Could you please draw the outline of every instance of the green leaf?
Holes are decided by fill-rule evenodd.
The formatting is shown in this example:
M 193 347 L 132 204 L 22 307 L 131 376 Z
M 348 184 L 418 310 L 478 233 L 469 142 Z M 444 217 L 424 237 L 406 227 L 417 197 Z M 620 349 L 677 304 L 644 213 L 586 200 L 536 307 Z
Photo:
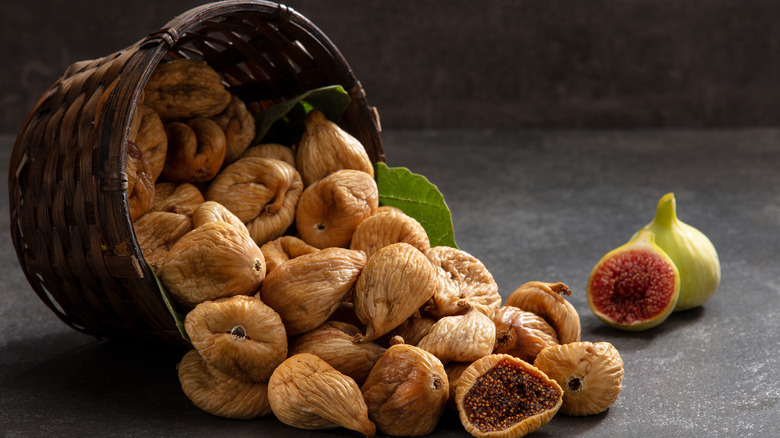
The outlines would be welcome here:
M 306 114 L 313 109 L 321 111 L 327 119 L 335 123 L 339 121 L 343 113 L 351 102 L 351 98 L 341 85 L 334 85 L 310 90 L 295 97 L 281 102 L 260 113 L 255 116 L 256 134 L 253 144 L 261 143 L 278 143 L 291 146 L 299 141 L 304 131 Z
M 186 315 L 178 310 L 173 306 L 172 301 L 167 291 L 158 278 L 154 273 L 154 271 L 149 263 L 147 262 L 158 287 L 163 300 L 167 308 L 171 314 L 182 337 L 186 340 L 191 342 L 184 326 L 184 322 Z
M 457 248 L 454 236 L 454 229 L 450 211 L 439 189 L 425 177 L 414 173 L 403 167 L 389 167 L 382 162 L 376 164 L 376 179 L 379 192 L 379 201 L 381 205 L 392 206 L 400 209 L 406 214 L 416 219 L 423 227 L 428 235 L 431 246 L 448 246 Z

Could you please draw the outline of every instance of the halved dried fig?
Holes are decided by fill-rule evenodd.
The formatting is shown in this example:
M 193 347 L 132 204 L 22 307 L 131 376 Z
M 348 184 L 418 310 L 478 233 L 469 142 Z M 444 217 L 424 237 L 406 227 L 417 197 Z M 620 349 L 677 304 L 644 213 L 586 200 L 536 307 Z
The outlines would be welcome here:
M 199 409 L 217 416 L 235 419 L 250 419 L 272 414 L 268 398 L 267 383 L 257 383 L 240 381 L 208 365 L 196 350 L 192 349 L 185 354 L 178 366 L 178 376 L 183 392 Z
M 537 314 L 546 320 L 555 330 L 559 343 L 563 344 L 580 341 L 581 329 L 579 316 L 575 308 L 561 295 L 571 295 L 570 289 L 563 283 L 551 283 L 536 281 L 531 281 L 522 285 L 509 296 L 504 304 L 508 306 L 513 306 Z
M 289 354 L 308 353 L 314 354 L 324 360 L 338 371 L 354 379 L 359 386 L 363 383 L 385 349 L 373 342 L 361 343 L 356 342 L 362 335 L 359 329 L 351 324 L 335 321 L 328 321 L 313 330 L 298 336 L 290 345 Z
M 524 360 L 528 363 L 532 363 L 540 351 L 546 347 L 558 344 L 556 332 L 543 318 L 531 312 L 525 311 L 513 306 L 502 306 L 495 314 L 492 319 L 496 326 L 496 341 L 493 353 L 500 353 L 509 354 Z
M 468 432 L 477 437 L 521 437 L 538 429 L 552 419 L 562 404 L 563 391 L 555 380 L 550 379 L 540 370 L 520 359 L 510 355 L 492 354 L 475 361 L 461 374 L 456 391 L 456 402 L 461 422 Z
M 418 311 L 442 285 L 433 265 L 417 248 L 405 243 L 396 243 L 380 249 L 368 260 L 356 283 L 353 298 L 355 313 L 361 322 L 366 325 L 366 340 L 371 341 L 392 330 Z
M 139 147 L 149 165 L 151 174 L 154 181 L 161 175 L 164 165 L 167 152 L 168 139 L 163 122 L 157 113 L 150 107 L 144 104 L 138 132 L 135 137 L 134 143 Z
M 302 239 L 316 248 L 336 247 L 349 247 L 353 234 L 360 223 L 373 214 L 378 205 L 378 189 L 373 177 L 364 172 L 355 170 L 341 170 L 330 174 L 306 187 L 301 196 L 296 209 L 296 228 Z
M 193 309 L 187 313 L 184 324 L 186 332 L 196 350 L 209 365 L 239 380 L 251 382 L 267 382 L 273 371 L 287 356 L 288 348 L 286 331 L 278 314 L 256 297 L 240 295 L 200 303 Z
M 207 200 L 219 202 L 245 223 L 252 237 L 259 246 L 282 235 L 294 221 L 296 205 L 303 189 L 300 175 L 293 167 L 279 160 L 264 158 L 249 157 L 240 159 L 224 168 L 210 184 L 205 196 Z
M 207 223 L 220 221 L 227 223 L 248 234 L 248 231 L 244 223 L 237 218 L 234 214 L 221 204 L 214 201 L 206 201 L 201 204 L 195 210 L 192 215 L 193 227 L 197 228 Z M 266 275 L 268 271 L 266 266 Z
M 493 353 L 496 336 L 496 328 L 493 322 L 489 317 L 473 308 L 464 315 L 450 316 L 441 318 L 432 326 L 428 334 L 419 341 L 417 346 L 432 353 L 444 363 L 452 361 L 471 362 Z
M 319 249 L 308 244 L 301 239 L 297 237 L 289 235 L 285 235 L 277 238 L 262 245 L 261 250 L 265 257 L 268 274 L 279 265 L 291 259 L 318 251 Z
M 398 436 L 412 436 L 425 435 L 433 432 L 444 411 L 449 394 L 449 383 L 444 367 L 436 357 L 424 350 L 407 344 L 398 344 L 390 347 L 381 355 L 361 388 L 368 410 L 369 417 L 382 433 Z
M 300 353 L 290 357 L 277 367 L 268 383 L 268 398 L 273 412 L 281 422 L 294 427 L 307 430 L 330 429 L 341 426 L 361 433 L 369 437 L 375 436 L 376 427 L 368 418 L 367 408 L 358 386 L 353 379 L 339 372 L 315 355 L 308 353 Z
M 437 246 L 425 251 L 425 255 L 437 268 L 438 273 L 442 276 L 445 287 L 433 296 L 432 306 L 427 307 L 426 311 L 437 317 L 461 314 L 472 307 L 490 317 L 501 306 L 501 297 L 498 291 L 498 287 L 492 275 L 480 260 L 465 251 L 456 248 L 444 246 Z
M 185 307 L 191 308 L 201 302 L 234 295 L 251 295 L 257 291 L 265 276 L 265 262 L 261 251 L 251 238 L 243 231 L 227 223 L 218 221 L 207 223 L 191 231 L 181 238 L 170 250 L 158 273 L 158 277 L 166 289 L 177 302 Z
M 375 213 L 365 219 L 357 226 L 351 239 L 350 248 L 364 251 L 369 258 L 378 249 L 393 243 L 404 242 L 415 247 L 424 253 L 430 248 L 430 242 L 425 230 L 417 220 L 407 215 L 398 209 L 384 207 L 376 209 Z
M 203 60 L 189 59 L 177 59 L 159 64 L 151 74 L 144 88 L 145 103 L 156 111 L 163 120 L 179 120 L 197 117 L 212 117 L 222 112 L 231 101 L 231 94 L 224 86 L 218 73 Z
M 190 183 L 159 182 L 155 184 L 155 195 L 150 210 L 153 211 L 163 211 L 184 214 L 191 217 L 193 213 L 205 200 L 199 189 L 194 185 Z
M 325 117 L 323 113 L 317 110 L 311 110 L 307 116 L 305 123 L 305 130 L 299 143 L 296 155 L 297 168 L 301 174 L 305 187 L 333 172 L 344 169 L 353 169 L 365 172 L 374 177 L 373 165 L 364 147 L 358 140 Z
M 557 381 L 563 390 L 563 404 L 559 410 L 563 413 L 575 416 L 597 414 L 603 412 L 615 403 L 622 389 L 622 379 L 624 375 L 623 362 L 616 348 L 608 342 L 577 342 L 548 347 L 541 351 L 534 362 L 534 366 L 546 373 L 549 377 Z
M 155 193 L 155 185 L 148 165 L 140 149 L 133 142 L 127 142 L 127 162 L 126 166 L 127 180 L 127 203 L 129 208 L 131 220 L 134 220 L 138 218 L 150 209 Z
M 351 290 L 366 261 L 365 255 L 361 252 L 340 248 L 327 248 L 310 254 L 300 256 L 278 266 L 267 275 L 260 289 L 260 298 L 280 315 L 289 335 L 294 336 L 311 330 L 319 326 L 327 320 Z
M 256 145 L 250 147 L 242 154 L 242 158 L 245 157 L 271 158 L 283 161 L 296 168 L 295 152 L 291 147 L 276 143 L 265 143 Z
M 217 175 L 224 161 L 226 146 L 226 139 L 223 131 L 216 123 L 209 119 L 203 117 L 191 119 L 185 122 L 170 122 L 165 125 L 165 130 L 168 140 L 167 153 L 161 177 L 167 181 L 180 182 L 204 182 L 209 181 Z
M 133 224 L 135 234 L 139 245 L 146 260 L 155 272 L 159 271 L 169 252 L 176 242 L 192 229 L 192 223 L 190 217 L 179 213 L 156 211 L 149 211 L 136 220 Z
M 238 97 L 233 95 L 229 104 L 222 112 L 212 118 L 224 131 L 226 139 L 226 146 L 225 163 L 231 163 L 241 157 L 245 150 L 249 147 L 255 136 L 255 121 L 254 117 L 247 108 L 245 103 Z

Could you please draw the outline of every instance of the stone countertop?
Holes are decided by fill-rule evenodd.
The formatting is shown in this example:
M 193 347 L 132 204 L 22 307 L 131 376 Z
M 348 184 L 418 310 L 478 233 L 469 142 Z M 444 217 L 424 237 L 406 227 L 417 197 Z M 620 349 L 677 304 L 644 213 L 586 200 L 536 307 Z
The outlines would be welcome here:
M 616 404 L 604 414 L 587 417 L 557 416 L 532 436 L 634 436 L 638 437 L 773 436 L 780 427 L 780 356 L 777 351 L 780 319 L 780 129 L 747 129 L 743 130 L 390 131 L 383 134 L 389 165 L 407 167 L 438 185 L 452 211 L 457 244 L 481 260 L 493 274 L 504 298 L 526 280 L 563 281 L 574 291 L 569 299 L 580 314 L 583 340 L 612 342 L 625 362 L 624 388 Z M 221 419 L 196 409 L 180 390 L 175 368 L 181 354 L 152 347 L 91 338 L 67 327 L 37 297 L 22 273 L 10 238 L 7 168 L 14 136 L 0 136 L 0 153 L 6 165 L 0 219 L 5 231 L 0 238 L 2 276 L 0 308 L 0 430 L 4 436 L 309 436 L 321 437 L 359 435 L 344 429 L 310 432 L 289 428 L 272 417 L 248 421 Z M 723 280 L 715 296 L 702 307 L 674 314 L 660 326 L 644 332 L 622 332 L 605 326 L 589 311 L 584 290 L 590 270 L 603 254 L 627 241 L 634 232 L 653 218 L 656 201 L 667 192 L 676 193 L 678 217 L 707 234 L 719 252 Z M 433 437 L 467 436 L 454 413 L 447 413 Z

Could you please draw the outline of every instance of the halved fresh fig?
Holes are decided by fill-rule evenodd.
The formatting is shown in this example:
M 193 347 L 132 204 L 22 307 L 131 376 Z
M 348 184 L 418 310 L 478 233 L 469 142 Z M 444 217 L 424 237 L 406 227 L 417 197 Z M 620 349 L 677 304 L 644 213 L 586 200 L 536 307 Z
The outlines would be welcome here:
M 591 272 L 587 287 L 587 295 L 590 308 L 597 317 L 608 325 L 621 329 L 638 331 L 648 329 L 661 323 L 672 313 L 679 295 L 680 281 L 678 269 L 666 253 L 654 243 L 654 236 L 651 231 L 643 229 L 638 232 L 625 244 L 607 253 L 595 266 Z

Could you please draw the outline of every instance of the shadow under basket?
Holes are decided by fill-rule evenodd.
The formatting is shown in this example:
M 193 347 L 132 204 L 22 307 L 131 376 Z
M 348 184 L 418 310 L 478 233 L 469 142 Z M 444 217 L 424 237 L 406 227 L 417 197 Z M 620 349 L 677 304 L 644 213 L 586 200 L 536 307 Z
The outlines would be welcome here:
M 339 125 L 362 142 L 373 162 L 385 161 L 376 111 L 367 104 L 364 91 L 338 49 L 313 23 L 287 6 L 266 1 L 224 1 L 199 6 L 176 17 L 162 28 L 127 48 L 100 59 L 76 62 L 44 93 L 26 119 L 16 139 L 9 166 L 9 187 L 11 235 L 22 269 L 39 298 L 70 327 L 94 336 L 186 345 L 158 287 L 154 274 L 144 258 L 132 226 L 127 199 L 126 148 L 132 118 L 149 75 L 161 61 L 180 58 L 202 58 L 220 74 L 229 91 L 242 99 L 253 114 L 314 88 L 340 84 L 353 98 Z

